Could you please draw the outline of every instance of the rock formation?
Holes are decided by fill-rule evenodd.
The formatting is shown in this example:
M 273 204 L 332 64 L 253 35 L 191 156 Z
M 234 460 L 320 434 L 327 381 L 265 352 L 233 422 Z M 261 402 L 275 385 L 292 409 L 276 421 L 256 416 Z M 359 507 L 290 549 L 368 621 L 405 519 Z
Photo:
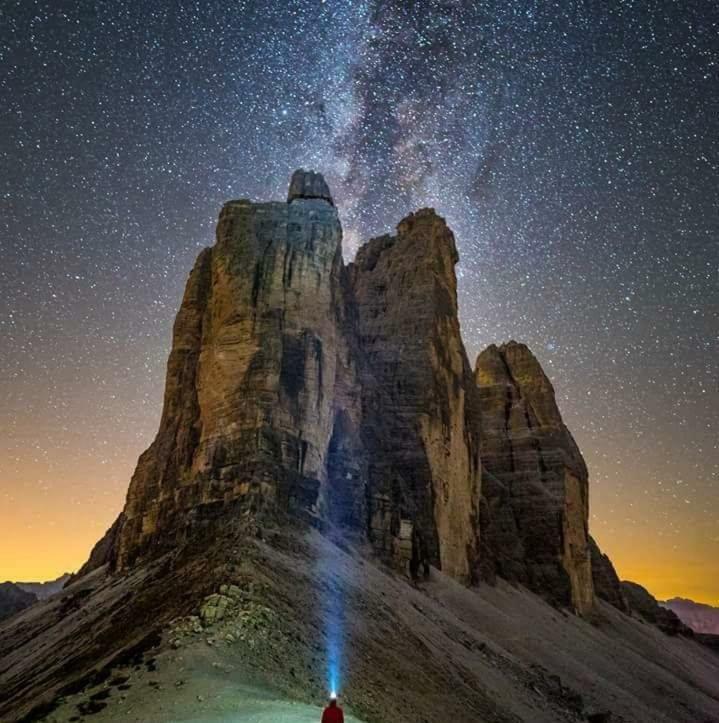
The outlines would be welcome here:
M 38 598 L 35 594 L 24 590 L 14 583 L 8 581 L 0 584 L 0 620 L 11 616 L 37 602 Z
M 581 613 L 589 612 L 594 602 L 588 534 L 588 472 L 583 459 L 557 408 L 553 386 L 526 345 L 510 342 L 500 347 L 491 344 L 477 359 L 475 375 L 480 394 L 482 413 L 481 455 L 485 472 L 481 527 L 483 543 L 482 569 L 485 576 L 498 575 L 524 584 L 558 604 L 571 605 Z
M 327 457 L 335 423 L 347 426 L 346 433 L 353 434 L 353 401 L 343 397 L 338 409 L 334 389 L 353 365 L 343 333 L 341 226 L 326 185 L 319 174 L 296 172 L 292 179 L 287 203 L 254 203 L 244 200 L 227 202 L 220 215 L 214 247 L 201 253 L 190 276 L 175 324 L 167 375 L 164 408 L 157 438 L 141 457 L 131 483 L 112 559 L 121 568 L 156 547 L 173 546 L 187 537 L 191 529 L 210 525 L 218 515 L 237 517 L 281 510 L 317 513 L 321 488 L 327 481 Z M 352 480 L 361 499 L 362 479 Z M 359 501 L 353 500 L 350 507 L 356 515 Z
M 221 212 L 215 246 L 201 253 L 189 278 L 174 329 L 160 429 L 154 442 L 139 460 L 122 513 L 81 572 L 86 573 L 109 561 L 119 569 L 202 534 L 219 519 L 255 521 L 289 512 L 369 538 L 383 558 L 414 574 L 433 563 L 463 581 L 471 581 L 477 557 L 480 482 L 478 397 L 459 331 L 454 268 L 457 258 L 453 235 L 439 216 L 426 208 L 399 223 L 397 236 L 374 239 L 359 251 L 356 263 L 346 269 L 341 257 L 341 227 L 327 185 L 318 173 L 297 171 L 291 180 L 287 203 L 228 202 Z
M 296 199 L 321 199 L 326 201 L 332 205 L 334 204 L 329 188 L 322 175 L 313 171 L 298 170 L 293 174 L 288 191 L 288 203 Z
M 478 512 L 480 481 L 478 397 L 459 330 L 454 267 L 458 259 L 453 233 L 433 210 L 424 209 L 404 219 L 397 227 L 397 235 L 375 238 L 360 249 L 350 272 L 359 313 L 360 348 L 363 360 L 364 439 L 370 456 L 368 497 L 371 539 L 376 549 L 386 555 L 407 554 L 415 570 L 430 562 L 461 580 L 470 581 L 478 552 Z
M 641 587 L 619 582 L 612 564 L 588 535 L 588 474 L 584 461 L 558 410 L 551 384 L 527 346 L 513 342 L 483 351 L 472 374 L 460 334 L 454 268 L 458 258 L 453 233 L 432 209 L 423 209 L 400 221 L 395 235 L 371 239 L 345 267 L 341 252 L 341 225 L 327 185 L 319 173 L 296 171 L 285 202 L 230 201 L 221 211 L 215 245 L 201 252 L 190 275 L 174 328 L 158 437 L 140 457 L 121 514 L 64 590 L 0 625 L 0 719 L 5 720 L 77 719 L 125 703 L 138 719 L 154 719 L 148 710 L 208 713 L 205 703 L 229 709 L 213 692 L 207 701 L 208 667 L 234 705 L 244 682 L 262 679 L 285 698 L 315 704 L 326 696 L 325 666 L 340 648 L 349 651 L 341 682 L 343 699 L 364 720 L 542 721 L 607 719 L 615 709 L 620 720 L 706 720 L 716 704 L 719 663 L 712 652 L 692 641 L 672 640 L 638 621 L 639 616 L 671 634 L 687 630 Z M 595 594 L 612 604 L 601 606 L 601 626 L 566 618 L 544 602 L 586 614 L 595 609 Z M 434 565 L 465 588 L 434 571 L 426 584 L 409 586 L 390 566 L 418 579 Z M 544 598 L 506 587 L 471 584 L 499 577 L 524 585 Z M 702 675 L 691 687 L 676 666 L 689 662 Z
M 592 577 L 595 594 L 600 598 L 608 602 L 623 612 L 628 613 L 629 607 L 622 588 L 621 583 L 610 558 L 601 551 L 594 539 L 590 536 L 589 541 L 591 560 Z
M 215 245 L 199 254 L 175 322 L 159 433 L 137 464 L 123 512 L 80 572 L 81 576 L 108 562 L 117 569 L 211 534 L 215 525 L 263 525 L 289 513 L 322 526 L 341 526 L 346 534 L 369 541 L 380 557 L 416 577 L 434 565 L 465 583 L 498 576 L 524 584 L 554 603 L 587 613 L 594 599 L 588 530 L 588 475 L 584 461 L 556 406 L 552 385 L 527 347 L 513 342 L 483 351 L 472 375 L 460 334 L 454 268 L 458 258 L 452 231 L 432 209 L 423 209 L 400 221 L 395 234 L 368 241 L 347 268 L 342 261 L 340 219 L 322 175 L 300 170 L 291 178 L 287 202 L 230 201 L 221 211 Z M 621 598 L 603 557 L 595 555 L 597 588 L 621 608 Z
M 629 581 L 621 581 L 622 591 L 631 611 L 669 635 L 683 635 L 692 636 L 692 630 L 684 624 L 674 612 L 661 606 L 658 602 L 642 585 Z

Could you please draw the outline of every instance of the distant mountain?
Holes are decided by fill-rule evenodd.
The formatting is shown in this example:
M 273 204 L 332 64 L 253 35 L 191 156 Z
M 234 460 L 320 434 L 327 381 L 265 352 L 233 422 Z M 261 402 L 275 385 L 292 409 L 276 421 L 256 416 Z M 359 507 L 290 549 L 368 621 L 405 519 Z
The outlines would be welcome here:
M 70 573 L 65 573 L 54 580 L 43 582 L 19 582 L 13 583 L 18 587 L 27 592 L 34 593 L 39 600 L 44 600 L 62 589 L 64 585 L 71 575 Z
M 672 611 L 688 626 L 698 633 L 719 635 L 719 608 L 678 597 L 659 603 L 664 607 Z
M 26 608 L 35 603 L 38 599 L 34 593 L 27 592 L 15 584 L 9 581 L 0 584 L 0 620 L 8 617 Z
M 622 581 L 621 586 L 624 597 L 628 603 L 631 611 L 637 614 L 669 635 L 683 634 L 688 635 L 693 634 L 683 620 L 670 609 L 663 606 L 642 586 L 630 581 Z

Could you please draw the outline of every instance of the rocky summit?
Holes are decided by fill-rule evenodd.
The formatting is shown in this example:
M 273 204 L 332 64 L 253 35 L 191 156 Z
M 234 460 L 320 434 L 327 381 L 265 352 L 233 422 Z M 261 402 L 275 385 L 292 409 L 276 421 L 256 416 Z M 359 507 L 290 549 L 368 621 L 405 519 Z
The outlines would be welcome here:
M 328 483 L 328 447 L 340 409 L 336 392 L 351 361 L 343 327 L 344 301 L 341 226 L 324 181 L 315 174 L 295 174 L 288 203 L 252 203 L 244 199 L 227 203 L 220 214 L 215 245 L 201 253 L 190 276 L 174 328 L 160 429 L 154 443 L 141 457 L 128 492 L 115 543 L 106 551 L 114 567 L 122 569 L 144 556 L 175 545 L 226 516 L 257 515 L 257 519 L 277 511 L 317 514 L 322 490 Z
M 343 260 L 341 219 L 321 173 L 297 170 L 284 202 L 228 201 L 220 212 L 214 245 L 201 252 L 189 277 L 174 327 L 159 431 L 132 476 L 124 508 L 81 570 L 60 591 L 0 624 L 0 719 L 17 720 L 219 720 L 245 712 L 248 720 L 312 720 L 314 707 L 300 718 L 295 702 L 316 706 L 326 694 L 326 658 L 342 657 L 344 700 L 355 721 L 409 723 L 443 721 L 710 721 L 719 699 L 719 659 L 643 589 L 620 581 L 611 562 L 588 534 L 590 473 L 559 411 L 552 384 L 527 346 L 513 341 L 484 350 L 472 369 L 462 340 L 457 309 L 457 251 L 452 231 L 433 209 L 421 209 L 401 220 L 393 233 L 368 240 L 348 266 Z M 678 676 L 676 662 L 692 674 Z
M 284 513 L 323 525 L 338 526 L 371 544 L 381 558 L 415 577 L 432 565 L 465 582 L 475 580 L 479 557 L 479 500 L 481 493 L 479 396 L 459 331 L 454 267 L 458 259 L 453 233 L 432 209 L 423 209 L 399 222 L 396 235 L 373 239 L 360 249 L 355 262 L 346 268 L 342 258 L 340 221 L 323 177 L 313 172 L 295 171 L 286 203 L 227 202 L 220 215 L 215 246 L 201 253 L 188 281 L 174 329 L 160 430 L 152 446 L 140 457 L 121 517 L 82 571 L 86 573 L 108 561 L 118 571 L 211 529 L 220 519 L 261 521 Z
M 458 258 L 452 231 L 432 209 L 423 209 L 399 222 L 396 235 L 373 239 L 360 249 L 350 269 L 351 288 L 358 318 L 358 348 L 362 402 L 362 438 L 369 462 L 365 496 L 369 507 L 367 532 L 376 550 L 415 575 L 432 564 L 459 580 L 471 582 L 478 559 L 479 535 L 478 514 L 481 485 L 478 396 L 459 330 L 455 271 Z
M 557 409 L 552 386 L 526 345 L 492 346 L 480 355 L 473 374 L 459 329 L 455 270 L 458 256 L 452 232 L 433 209 L 422 209 L 399 222 L 396 234 L 369 240 L 347 268 L 342 259 L 340 221 L 322 175 L 299 170 L 292 175 L 287 203 L 227 202 L 220 215 L 215 245 L 201 253 L 191 274 L 175 324 L 162 417 L 157 438 L 140 459 L 120 518 L 83 572 L 107 562 L 119 570 L 207 531 L 221 519 L 260 521 L 282 513 L 346 529 L 355 537 L 369 542 L 379 557 L 415 578 L 433 566 L 466 584 L 478 581 L 484 572 L 518 582 L 583 614 L 591 610 L 593 598 L 588 530 L 588 474 L 583 460 Z

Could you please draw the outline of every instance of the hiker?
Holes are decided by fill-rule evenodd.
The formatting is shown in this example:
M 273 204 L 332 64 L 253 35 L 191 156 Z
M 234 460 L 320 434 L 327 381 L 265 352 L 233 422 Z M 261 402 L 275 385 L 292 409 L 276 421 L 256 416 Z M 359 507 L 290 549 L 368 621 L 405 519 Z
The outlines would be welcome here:
M 342 708 L 337 705 L 337 699 L 334 693 L 330 698 L 328 706 L 325 709 L 322 716 L 321 723 L 344 723 L 344 718 Z

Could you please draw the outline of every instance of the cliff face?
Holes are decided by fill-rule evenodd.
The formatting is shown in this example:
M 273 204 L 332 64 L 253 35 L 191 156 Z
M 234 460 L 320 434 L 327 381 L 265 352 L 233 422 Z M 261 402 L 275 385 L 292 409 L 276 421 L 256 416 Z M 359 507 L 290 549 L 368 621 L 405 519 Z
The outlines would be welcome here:
M 351 432 L 356 412 L 350 393 L 340 394 L 341 410 L 336 406 L 335 387 L 346 388 L 353 364 L 343 332 L 341 227 L 327 187 L 320 175 L 295 173 L 287 203 L 254 203 L 244 200 L 229 202 L 220 213 L 215 246 L 202 252 L 191 274 L 175 324 L 160 430 L 151 447 L 141 456 L 129 490 L 113 558 L 120 568 L 146 552 L 182 541 L 192 528 L 209 524 L 218 515 L 236 509 L 238 516 L 277 510 L 301 510 L 315 515 L 327 477 L 328 446 L 337 424 Z M 347 514 L 357 517 L 359 501 L 352 500 Z M 352 480 L 354 486 L 361 489 L 361 480 Z
M 490 346 L 477 358 L 475 376 L 480 395 L 482 412 L 481 454 L 485 475 L 482 515 L 483 558 L 481 568 L 485 577 L 497 575 L 525 584 L 554 602 L 572 606 L 580 613 L 588 612 L 594 603 L 588 531 L 588 473 L 583 459 L 557 408 L 553 387 L 536 359 L 525 345 L 511 342 L 500 347 Z
M 415 572 L 430 562 L 461 580 L 470 580 L 478 553 L 478 507 L 480 481 L 478 396 L 459 331 L 454 267 L 458 259 L 452 232 L 433 210 L 424 209 L 404 219 L 397 227 L 397 235 L 375 238 L 360 249 L 350 271 L 359 317 L 359 339 L 363 362 L 362 390 L 364 413 L 363 437 L 370 459 L 368 483 L 369 531 L 374 548 L 385 556 L 401 560 L 406 556 Z
M 81 571 L 83 575 L 107 562 L 119 568 L 209 534 L 215 525 L 263 525 L 263 519 L 293 512 L 322 526 L 340 526 L 345 536 L 369 540 L 380 557 L 416 577 L 434 565 L 463 582 L 500 577 L 523 583 L 555 603 L 587 613 L 595 598 L 588 530 L 588 476 L 584 461 L 557 408 L 551 383 L 527 347 L 513 342 L 483 351 L 472 374 L 460 334 L 454 269 L 458 256 L 452 232 L 432 209 L 423 209 L 399 222 L 396 235 L 372 239 L 359 250 L 354 264 L 344 267 L 341 251 L 341 226 L 328 187 L 319 173 L 298 171 L 292 177 L 286 203 L 227 202 L 220 215 L 214 247 L 202 251 L 188 281 L 174 329 L 160 429 L 151 447 L 140 457 L 123 512 Z M 621 596 L 597 550 L 595 583 L 620 606 Z
M 454 237 L 442 219 L 427 209 L 400 222 L 396 237 L 376 238 L 360 250 L 355 264 L 345 269 L 341 254 L 341 227 L 327 186 L 319 174 L 297 171 L 291 180 L 287 203 L 228 202 L 221 212 L 215 246 L 201 253 L 190 276 L 174 329 L 160 429 L 154 442 L 141 457 L 129 488 L 125 509 L 82 570 L 82 575 L 108 561 L 119 568 L 197 537 L 222 518 L 231 524 L 294 512 L 369 539 L 384 558 L 416 576 L 431 563 L 464 581 L 471 581 L 477 558 L 480 481 L 478 396 L 460 336 L 457 316 Z

